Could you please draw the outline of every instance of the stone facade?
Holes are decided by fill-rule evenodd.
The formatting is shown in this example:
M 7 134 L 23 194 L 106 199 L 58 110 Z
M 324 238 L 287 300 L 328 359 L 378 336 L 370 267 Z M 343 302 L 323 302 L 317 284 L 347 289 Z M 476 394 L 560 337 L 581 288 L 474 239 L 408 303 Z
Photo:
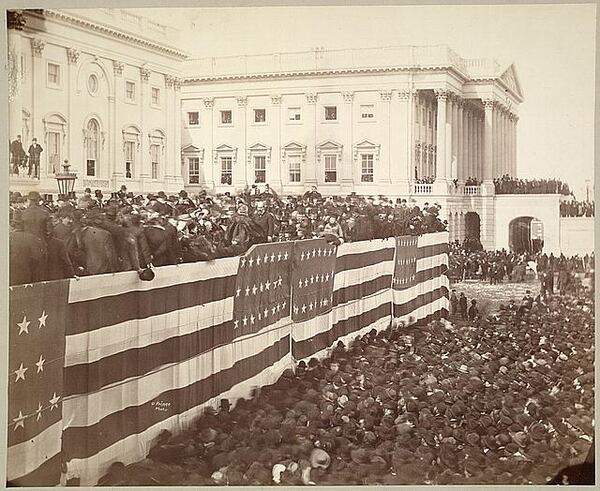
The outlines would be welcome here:
M 26 152 L 34 136 L 44 149 L 40 164 L 40 179 L 10 176 L 11 190 L 27 191 L 35 189 L 42 193 L 57 193 L 57 186 L 54 174 L 62 170 L 63 161 L 67 159 L 78 176 L 75 190 L 81 192 L 86 187 L 100 189 L 105 193 L 116 190 L 123 184 L 136 193 L 163 189 L 174 192 L 182 189 L 178 119 L 180 99 L 178 78 L 185 54 L 167 44 L 164 26 L 151 25 L 142 18 L 113 9 L 94 9 L 92 13 L 82 11 L 22 10 L 22 24 L 9 29 L 9 57 L 12 61 L 9 134 L 11 141 L 20 133 Z

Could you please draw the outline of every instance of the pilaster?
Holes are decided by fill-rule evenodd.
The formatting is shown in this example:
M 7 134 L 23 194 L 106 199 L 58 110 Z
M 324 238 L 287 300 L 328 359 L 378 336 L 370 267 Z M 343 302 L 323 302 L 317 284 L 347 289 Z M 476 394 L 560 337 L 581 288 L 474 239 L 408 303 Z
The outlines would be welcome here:
M 283 163 L 281 157 L 281 123 L 282 125 L 281 105 L 282 95 L 271 95 L 271 117 L 274 122 L 276 139 L 272 154 L 270 163 L 271 167 L 271 175 L 267 181 L 274 190 L 279 193 L 282 191 L 282 185 Z
M 495 102 L 492 98 L 483 100 L 484 108 L 485 127 L 484 130 L 484 151 L 483 174 L 484 191 L 489 191 L 490 187 L 493 194 L 493 185 L 492 181 L 494 176 L 493 161 L 494 154 L 493 149 L 494 121 L 494 110 Z
M 316 165 L 316 147 L 317 143 L 316 138 L 316 134 L 318 125 L 316 109 L 317 95 L 316 93 L 305 93 L 306 103 L 306 123 L 309 129 L 307 133 L 308 140 L 307 145 L 306 175 L 303 179 L 306 189 L 317 185 L 317 179 L 316 174 L 317 170 Z
M 376 169 L 374 182 L 379 182 L 384 185 L 390 185 L 392 182 L 392 177 L 394 173 L 392 169 L 393 163 L 392 154 L 398 151 L 395 147 L 393 150 L 392 145 L 397 148 L 397 142 L 392 143 L 391 139 L 392 129 L 391 100 L 393 96 L 393 91 L 389 90 L 380 90 L 380 111 L 382 126 L 381 124 L 382 131 L 380 136 L 381 140 L 380 162 L 381 172 L 378 174 Z
M 398 91 L 397 103 L 391 105 L 391 134 L 399 136 L 391 139 L 392 146 L 391 148 L 390 159 L 392 163 L 391 181 L 398 194 L 408 194 L 409 188 L 408 182 L 410 178 L 410 170 L 412 166 L 412 110 L 413 104 L 411 91 L 407 90 Z
M 202 163 L 203 175 L 203 185 L 210 190 L 214 190 L 216 182 L 220 182 L 215 178 L 216 168 L 212 157 L 214 153 L 214 98 L 211 97 L 203 99 L 203 108 L 201 114 L 200 125 L 204 125 L 205 130 L 204 133 L 208 137 L 205 143 L 204 160 Z
M 233 175 L 232 182 L 236 190 L 244 188 L 250 181 L 249 174 L 251 170 L 247 164 L 247 154 L 248 150 L 247 131 L 248 124 L 247 107 L 247 96 L 239 96 L 236 98 L 238 109 L 238 121 L 242 122 L 242 142 L 241 149 L 238 150 L 237 161 L 233 166 Z
M 446 158 L 447 152 L 447 104 L 449 93 L 447 90 L 437 89 L 435 93 L 437 101 L 437 129 L 438 127 L 436 144 L 437 148 L 436 163 L 436 184 L 439 180 L 444 185 L 440 189 L 447 190 L 446 184 L 447 176 Z

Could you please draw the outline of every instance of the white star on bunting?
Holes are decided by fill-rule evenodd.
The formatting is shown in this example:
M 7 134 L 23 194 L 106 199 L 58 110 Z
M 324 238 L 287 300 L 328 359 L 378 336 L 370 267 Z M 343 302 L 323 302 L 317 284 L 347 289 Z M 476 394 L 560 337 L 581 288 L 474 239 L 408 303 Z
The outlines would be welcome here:
M 28 333 L 29 333 L 28 328 L 30 321 L 27 321 L 27 319 L 25 315 L 21 323 L 17 323 L 17 324 L 19 327 L 19 334 L 20 336 L 23 332 Z
M 20 379 L 25 380 L 25 373 L 28 369 L 29 368 L 24 368 L 23 363 L 21 363 L 19 369 L 13 372 L 16 376 L 15 382 L 16 382 Z
M 243 323 L 243 326 L 246 326 L 248 321 L 248 319 L 245 315 L 242 319 Z
M 260 256 L 257 256 L 256 260 L 256 264 L 257 266 L 260 265 L 260 260 L 261 262 Z
M 234 320 L 234 329 L 240 328 L 239 327 L 239 320 Z
M 24 422 L 25 416 L 23 416 L 22 411 L 19 411 L 19 415 L 15 419 L 14 417 L 13 422 L 15 422 L 14 432 L 19 427 L 20 427 L 24 429 Z
M 42 372 L 43 370 L 43 366 L 45 362 L 45 358 L 44 360 L 41 354 L 39 360 L 35 365 L 37 366 L 37 371 L 36 373 Z
M 48 401 L 52 404 L 51 405 L 50 409 L 58 408 L 58 402 L 60 398 L 60 396 L 57 396 L 55 392 L 53 394 L 53 398 Z
M 252 257 L 251 257 L 249 261 L 248 262 L 248 263 L 250 267 L 252 266 L 254 261 Z
M 264 263 L 267 263 L 269 259 L 269 257 L 266 253 L 263 260 Z
M 42 411 L 43 407 L 41 403 L 38 403 L 38 409 L 36 412 L 36 421 L 38 421 L 41 419 L 42 415 Z
M 281 252 L 280 251 L 277 255 L 278 261 L 280 261 L 282 256 Z
M 287 260 L 288 258 L 288 254 L 286 251 L 284 255 L 284 260 Z
M 39 324 L 38 328 L 46 327 L 46 321 L 48 316 L 44 310 L 40 318 L 38 318 Z
M 246 259 L 242 257 L 241 259 L 240 266 L 243 267 L 244 267 L 246 263 Z

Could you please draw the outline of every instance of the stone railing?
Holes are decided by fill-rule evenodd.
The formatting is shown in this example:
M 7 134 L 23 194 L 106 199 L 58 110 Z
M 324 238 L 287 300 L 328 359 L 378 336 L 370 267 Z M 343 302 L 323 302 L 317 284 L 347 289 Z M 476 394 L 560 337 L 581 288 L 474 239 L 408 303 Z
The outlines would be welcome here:
M 415 183 L 413 189 L 414 194 L 432 194 L 433 186 L 433 184 L 425 184 Z
M 481 195 L 481 190 L 480 186 L 476 186 L 472 185 L 473 186 L 464 186 L 463 189 L 463 194 L 466 195 Z

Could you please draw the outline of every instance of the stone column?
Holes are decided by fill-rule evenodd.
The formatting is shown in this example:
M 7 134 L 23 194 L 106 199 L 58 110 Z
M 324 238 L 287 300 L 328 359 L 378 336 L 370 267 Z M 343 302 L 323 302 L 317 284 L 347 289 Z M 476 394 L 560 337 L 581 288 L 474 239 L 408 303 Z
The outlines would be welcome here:
M 124 68 L 124 64 L 117 60 L 113 60 L 113 92 L 112 97 L 114 100 L 114 109 L 111 108 L 114 114 L 114 124 L 118 125 L 118 116 L 117 93 L 122 99 L 124 96 L 124 85 L 122 75 Z M 123 157 L 122 132 L 115 128 L 114 137 L 117 141 L 115 143 L 112 158 L 115 163 L 115 171 L 123 169 L 119 176 L 113 176 L 113 185 L 116 189 L 116 180 L 124 176 L 124 168 L 119 167 L 123 165 Z M 139 180 L 142 169 L 143 161 L 146 160 L 146 155 L 141 151 L 145 138 L 143 125 L 140 127 L 142 134 L 139 136 L 141 140 L 135 147 L 135 155 L 134 166 L 132 174 L 132 179 Z M 85 169 L 81 169 L 82 176 Z M 143 191 L 140 187 L 139 191 Z
M 239 119 L 242 123 L 242 148 L 238 149 L 236 162 L 233 166 L 233 173 L 232 182 L 236 191 L 243 189 L 248 184 L 254 182 L 253 177 L 251 180 L 249 177 L 252 170 L 248 165 L 247 155 L 248 151 L 247 132 L 248 121 L 247 120 L 247 96 L 237 96 L 237 103 L 239 110 Z M 250 167 L 253 165 L 252 161 Z
M 465 179 L 464 147 L 465 132 L 464 121 L 464 100 L 460 99 L 458 102 L 458 126 L 457 128 L 458 132 L 457 147 L 458 179 L 462 181 Z
M 146 127 L 144 115 L 148 102 L 145 88 L 150 73 L 147 74 L 147 68 L 141 66 L 140 70 L 141 78 L 140 76 L 141 83 L 139 84 L 140 94 L 140 103 L 139 107 L 140 113 L 141 142 L 140 177 L 141 191 L 147 191 L 151 188 L 146 184 L 151 181 L 152 173 L 149 135 L 150 129 Z M 143 81 L 145 77 L 147 81 Z
M 178 162 L 181 162 L 181 153 L 180 149 L 181 141 L 178 141 L 176 146 L 175 143 L 175 127 L 172 131 L 168 131 L 169 125 L 175 124 L 175 92 L 173 88 L 172 79 L 167 80 L 167 76 L 165 76 L 164 102 L 165 104 L 165 128 L 167 132 L 166 152 L 167 160 L 165 164 L 165 173 L 164 178 L 167 184 L 171 184 L 174 178 L 176 165 L 175 156 L 179 155 Z M 170 139 L 168 135 L 174 135 Z M 175 147 L 177 147 L 177 154 L 175 152 Z M 176 118 L 180 121 L 180 117 Z M 180 110 L 177 115 L 180 115 Z
M 220 182 L 220 176 L 217 171 L 213 157 L 214 147 L 214 98 L 211 97 L 203 99 L 204 110 L 201 115 L 200 123 L 206 128 L 203 134 L 207 135 L 207 139 L 205 142 L 203 159 L 202 163 L 204 181 L 202 184 L 210 190 L 214 190 L 215 185 Z M 215 173 L 217 173 L 217 179 L 215 179 Z
M 25 26 L 26 22 L 24 15 L 19 11 L 7 11 L 8 45 L 8 88 L 9 110 L 9 133 L 8 137 L 11 142 L 16 139 L 17 135 L 22 133 L 22 105 L 20 71 L 20 62 L 22 50 L 22 32 Z M 35 57 L 41 57 L 45 43 L 39 39 L 31 39 L 31 45 L 35 63 Z M 25 148 L 27 142 L 22 142 Z
M 502 171 L 501 174 L 503 175 L 507 173 L 507 150 L 506 127 L 506 108 L 502 107 L 500 114 L 500 128 L 501 136 L 500 134 L 501 162 L 501 167 Z
M 454 95 L 452 98 L 452 143 L 451 166 L 451 172 L 450 177 L 452 180 L 460 178 L 459 172 L 458 149 L 460 145 L 459 134 L 459 118 L 460 100 L 460 96 Z
M 446 162 L 447 118 L 447 102 L 449 95 L 448 91 L 444 90 L 436 90 L 435 92 L 437 100 L 437 135 L 436 144 L 437 148 L 436 163 L 436 182 L 439 181 L 445 182 L 447 179 Z
M 181 154 L 180 148 L 182 139 L 181 134 L 182 125 L 181 112 L 181 79 L 177 78 L 174 78 L 173 85 L 173 92 L 174 102 L 173 106 L 175 111 L 174 118 L 174 133 L 173 152 L 172 156 L 173 160 L 172 174 L 174 183 L 177 187 L 183 188 L 184 184 L 184 180 L 182 175 Z
M 517 158 L 518 152 L 517 153 L 518 137 L 518 126 L 519 116 L 515 115 L 514 117 L 513 130 L 513 170 L 515 177 L 518 175 L 518 162 Z
M 485 157 L 485 114 L 481 113 L 479 118 L 478 133 L 479 148 L 478 155 L 477 179 L 482 181 L 484 170 L 483 172 Z
M 415 176 L 415 168 L 416 166 L 419 178 L 422 178 L 424 174 L 424 169 L 422 161 L 420 149 L 422 144 L 421 141 L 421 132 L 422 134 L 421 123 L 422 113 L 418 91 L 416 91 L 414 99 L 414 105 L 413 109 L 416 116 L 413 120 L 413 126 L 415 130 L 413 139 L 411 143 L 411 152 L 413 156 L 414 165 L 411 170 L 411 176 Z M 419 159 L 417 163 L 417 150 L 419 153 Z M 418 150 L 417 149 L 417 144 L 419 145 Z
M 394 128 L 392 141 L 398 142 L 391 153 L 392 167 L 393 172 L 391 176 L 392 184 L 399 187 L 398 192 L 401 194 L 407 194 L 408 188 L 408 182 L 411 178 L 410 170 L 412 166 L 412 127 L 413 123 L 412 114 L 412 98 L 411 91 L 407 90 L 403 90 L 398 92 L 397 104 L 392 105 L 393 122 L 392 127 Z
M 476 173 L 477 161 L 477 114 L 476 109 L 473 109 L 471 116 L 471 125 L 470 129 L 471 145 L 471 164 L 469 167 L 469 176 L 474 177 Z
M 453 95 L 451 92 L 449 92 L 447 106 L 446 133 L 446 177 L 449 182 L 452 178 L 452 155 L 453 127 L 453 116 L 454 112 Z
M 308 127 L 306 134 L 308 138 L 307 144 L 306 175 L 303 179 L 305 184 L 306 189 L 317 185 L 316 168 L 316 145 L 318 144 L 316 140 L 317 124 L 317 115 L 316 111 L 317 93 L 308 93 L 306 96 L 306 123 Z M 313 128 L 309 128 L 311 124 Z
M 483 170 L 482 175 L 483 181 L 491 184 L 494 176 L 494 168 L 493 163 L 494 153 L 493 149 L 494 137 L 494 111 L 495 101 L 491 99 L 483 100 L 484 106 L 484 118 L 485 123 L 484 132 L 484 149 Z
M 271 152 L 271 158 L 270 162 L 271 170 L 271 174 L 268 180 L 270 186 L 280 194 L 282 191 L 282 171 L 283 173 L 281 154 L 281 102 L 282 98 L 281 95 L 272 95 L 271 98 L 271 118 L 275 123 L 275 133 L 276 137 L 275 144 Z
M 342 142 L 343 148 L 341 160 L 339 164 L 341 167 L 341 178 L 340 182 L 341 188 L 344 192 L 351 192 L 354 185 L 360 184 L 360 179 L 358 176 L 355 183 L 353 168 L 354 167 L 352 130 L 353 122 L 353 104 L 354 92 L 342 92 L 343 103 L 341 119 L 345 124 L 343 127 L 343 137 Z M 382 121 L 389 122 L 389 101 L 382 115 Z M 381 137 L 387 142 L 386 132 L 389 136 L 389 123 L 384 126 L 385 130 Z M 389 182 L 389 168 L 383 165 L 381 166 L 386 169 L 385 182 Z M 324 165 L 324 158 L 321 163 Z
M 42 56 L 45 43 L 39 39 L 31 39 L 32 57 L 32 68 L 31 72 L 32 90 L 34 97 L 32 97 L 31 118 L 34 131 L 38 124 L 45 117 L 38 110 L 37 103 L 38 95 L 44 92 L 46 72 Z M 10 102 L 9 128 L 10 132 L 9 136 L 11 141 L 21 132 L 21 113 L 22 109 L 20 95 L 16 99 Z M 43 152 L 40 158 L 40 177 L 55 177 L 48 170 L 49 165 L 48 150 L 48 143 L 46 140 L 45 128 L 42 128 L 43 133 L 36 135 L 31 135 L 37 137 L 38 141 L 44 148 L 45 152 Z M 61 135 L 61 148 L 65 151 L 61 152 L 61 159 L 69 158 L 69 153 L 64 144 L 66 134 L 70 134 L 74 131 L 70 113 L 68 115 L 66 133 Z M 77 172 L 78 162 L 72 162 L 72 171 Z M 9 30 L 9 46 L 10 44 L 10 37 L 13 30 Z M 9 102 L 11 92 L 9 78 Z M 20 81 L 17 86 L 20 94 Z M 14 125 L 18 125 L 18 130 L 15 131 Z M 73 141 L 70 137 L 67 141 L 71 142 Z M 23 144 L 26 150 L 27 150 L 25 141 Z M 72 96 L 69 93 L 69 102 Z

